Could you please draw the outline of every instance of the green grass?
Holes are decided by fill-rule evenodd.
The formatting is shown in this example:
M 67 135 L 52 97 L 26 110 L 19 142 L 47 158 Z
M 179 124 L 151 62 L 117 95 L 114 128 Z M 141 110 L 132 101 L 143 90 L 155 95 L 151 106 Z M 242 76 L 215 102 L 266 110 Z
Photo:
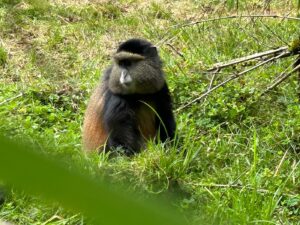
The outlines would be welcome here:
M 119 42 L 131 37 L 142 37 L 158 44 L 164 67 L 176 109 L 197 97 L 208 87 L 212 76 L 202 71 L 215 63 L 286 45 L 299 36 L 299 21 L 268 18 L 260 19 L 231 19 L 208 22 L 182 28 L 173 26 L 187 22 L 235 14 L 267 14 L 264 1 L 156 1 L 146 3 L 141 1 L 110 1 L 106 3 L 52 0 L 45 4 L 38 1 L 0 0 L 0 129 L 11 138 L 24 138 L 44 152 L 61 157 L 68 163 L 73 162 L 81 169 L 98 179 L 104 174 L 114 182 L 130 181 L 130 188 L 148 197 L 167 198 L 171 195 L 177 197 L 170 203 L 185 213 L 191 224 L 299 224 L 300 218 L 299 173 L 300 129 L 300 107 L 297 92 L 298 85 L 296 76 L 292 77 L 266 96 L 258 98 L 258 94 L 267 87 L 271 80 L 293 62 L 294 57 L 284 59 L 258 69 L 214 92 L 204 101 L 176 113 L 178 128 L 178 137 L 173 145 L 149 143 L 146 151 L 132 158 L 121 156 L 110 158 L 104 154 L 86 157 L 81 151 L 81 126 L 84 112 L 89 96 L 101 76 L 102 72 L 110 62 L 110 58 Z M 50 205 L 42 200 L 13 189 L 8 191 L 6 201 L 0 208 L 0 218 L 20 224 L 87 224 L 81 215 L 67 211 L 56 205 Z M 299 1 L 275 1 L 270 1 L 270 14 L 297 16 Z M 229 68 L 216 78 L 215 84 L 224 80 L 233 69 Z M 240 72 L 244 65 L 234 68 Z

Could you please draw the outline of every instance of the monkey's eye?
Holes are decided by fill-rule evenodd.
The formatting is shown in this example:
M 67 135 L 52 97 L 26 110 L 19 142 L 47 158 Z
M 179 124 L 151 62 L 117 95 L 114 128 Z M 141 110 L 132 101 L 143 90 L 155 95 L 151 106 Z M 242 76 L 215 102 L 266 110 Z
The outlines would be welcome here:
M 132 64 L 133 63 L 129 60 L 127 59 L 123 59 L 119 61 L 119 65 L 123 67 L 130 67 Z

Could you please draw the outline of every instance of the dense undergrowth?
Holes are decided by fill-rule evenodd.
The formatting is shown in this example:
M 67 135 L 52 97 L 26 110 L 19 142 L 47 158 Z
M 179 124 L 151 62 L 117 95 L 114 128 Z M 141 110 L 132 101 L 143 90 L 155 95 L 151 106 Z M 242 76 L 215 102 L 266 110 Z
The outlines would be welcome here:
M 24 138 L 42 151 L 65 159 L 66 163 L 72 162 L 96 178 L 104 174 L 116 182 L 129 181 L 133 189 L 152 197 L 164 197 L 169 194 L 175 195 L 171 203 L 183 211 L 193 224 L 299 224 L 300 219 L 299 170 L 300 154 L 300 106 L 297 92 L 299 85 L 295 75 L 266 95 L 258 97 L 271 81 L 294 61 L 295 57 L 282 59 L 254 71 L 214 92 L 203 101 L 176 113 L 178 132 L 176 142 L 171 146 L 149 143 L 146 151 L 132 158 L 121 156 L 110 158 L 105 154 L 86 156 L 81 152 L 81 128 L 84 111 L 90 94 L 101 76 L 102 71 L 110 62 L 110 57 L 119 42 L 132 37 L 146 38 L 158 46 L 164 63 L 164 68 L 174 101 L 174 110 L 196 98 L 209 86 L 212 74 L 203 72 L 212 64 L 289 44 L 300 35 L 300 21 L 278 18 L 240 18 L 219 20 L 188 26 L 179 26 L 188 22 L 231 15 L 244 14 L 286 15 L 297 17 L 297 1 L 203 1 L 83 1 L 44 0 L 40 1 L 0 0 L 0 128 L 6 136 L 13 138 Z M 20 224 L 85 224 L 85 220 L 80 216 L 13 189 L 8 191 L 6 200 L 0 208 L 0 218 Z M 215 79 L 214 85 L 222 81 L 232 72 L 240 71 L 249 65 L 243 65 L 223 70 Z

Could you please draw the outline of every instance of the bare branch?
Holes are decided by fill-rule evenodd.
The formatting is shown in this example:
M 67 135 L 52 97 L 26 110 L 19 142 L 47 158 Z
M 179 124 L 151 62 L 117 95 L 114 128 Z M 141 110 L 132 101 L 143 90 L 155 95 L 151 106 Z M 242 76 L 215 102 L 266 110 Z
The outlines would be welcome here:
M 277 81 L 283 77 L 281 76 L 284 76 L 288 70 L 289 70 L 293 67 L 294 63 L 291 63 L 288 67 L 287 66 L 285 70 L 284 68 L 284 71 L 279 74 L 279 75 L 275 77 L 276 78 L 272 80 L 274 81 L 270 83 L 272 83 Z
M 246 56 L 228 61 L 229 62 L 223 62 L 217 63 L 212 66 L 213 67 L 207 70 L 208 71 L 219 70 L 223 68 L 231 66 L 237 64 L 252 60 L 266 56 L 273 55 L 275 54 L 276 55 L 280 53 L 288 53 L 288 47 L 286 46 L 271 50 L 270 50 L 253 54 L 248 56 Z
M 185 60 L 185 58 L 182 52 L 178 51 L 174 46 L 169 43 L 165 44 L 170 47 L 175 53 Z
M 284 75 L 282 76 L 275 82 L 264 91 L 261 95 L 261 96 L 264 95 L 269 92 L 269 91 L 277 86 L 285 80 L 291 76 L 291 75 L 299 70 L 300 70 L 300 65 L 296 66 L 293 70 L 288 73 L 284 74 L 283 72 Z
M 283 56 L 287 54 L 286 52 L 281 53 L 281 54 L 268 59 L 252 67 L 241 72 L 237 74 L 234 74 L 227 79 L 221 83 L 215 86 L 201 95 L 190 102 L 178 108 L 175 112 L 178 112 L 194 103 L 198 102 L 208 95 L 212 92 L 221 87 L 225 85 L 229 82 L 240 77 L 245 74 L 253 70 L 254 70 L 263 65 L 276 60 L 283 57 Z
M 208 90 L 210 90 L 213 86 L 213 84 L 215 80 L 217 73 L 214 73 L 210 81 L 210 82 Z
M 210 81 L 210 83 L 207 91 L 211 90 L 211 89 L 213 86 L 213 84 L 217 75 L 217 73 L 213 73 L 213 75 Z M 207 95 L 204 100 L 205 101 L 207 97 Z
M 267 15 L 235 15 L 222 17 L 214 18 L 203 20 L 188 23 L 182 24 L 178 24 L 171 27 L 176 28 L 182 28 L 184 27 L 196 25 L 200 23 L 210 22 L 214 21 L 230 19 L 241 18 L 275 18 L 291 20 L 300 21 L 300 18 L 296 17 L 285 16 L 273 14 L 274 15 L 269 15 L 269 14 Z

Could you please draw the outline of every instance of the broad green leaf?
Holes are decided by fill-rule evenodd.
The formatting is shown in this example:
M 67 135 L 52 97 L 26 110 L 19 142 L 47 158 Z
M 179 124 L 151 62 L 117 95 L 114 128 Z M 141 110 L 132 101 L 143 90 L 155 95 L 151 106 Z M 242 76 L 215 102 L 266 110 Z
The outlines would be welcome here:
M 12 185 L 31 194 L 38 195 L 52 201 L 57 201 L 63 206 L 70 209 L 81 212 L 95 221 L 95 224 L 112 225 L 178 225 L 185 224 L 180 216 L 175 212 L 160 204 L 152 202 L 143 202 L 138 200 L 133 196 L 123 192 L 119 189 L 108 184 L 93 180 L 78 171 L 72 170 L 67 168 L 57 160 L 46 155 L 40 154 L 28 147 L 19 145 L 0 137 L 0 179 L 11 185 Z

